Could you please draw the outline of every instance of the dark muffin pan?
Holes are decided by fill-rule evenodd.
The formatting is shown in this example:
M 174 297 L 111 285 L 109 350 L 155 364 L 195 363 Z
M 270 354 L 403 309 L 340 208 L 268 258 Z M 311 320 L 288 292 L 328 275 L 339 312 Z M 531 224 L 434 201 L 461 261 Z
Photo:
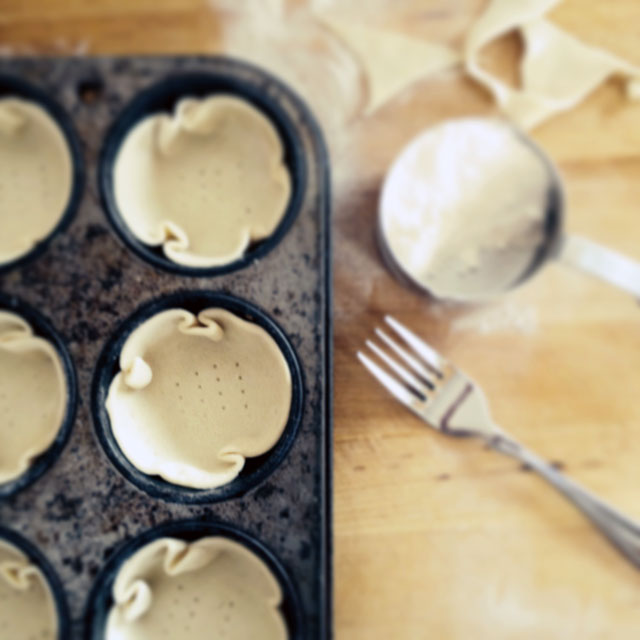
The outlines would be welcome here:
M 0 59 L 0 76 L 22 78 L 0 87 L 29 83 L 43 100 L 60 105 L 59 123 L 67 118 L 82 143 L 87 183 L 71 225 L 52 236 L 47 251 L 0 274 L 2 306 L 36 309 L 33 315 L 22 313 L 42 335 L 51 336 L 63 354 L 68 349 L 77 371 L 77 401 L 70 397 L 69 408 L 77 406 L 76 417 L 63 430 L 70 438 L 55 445 L 45 467 L 9 495 L 0 489 L 0 523 L 25 534 L 49 558 L 62 583 L 70 605 L 72 624 L 64 639 L 95 638 L 95 622 L 104 616 L 114 569 L 139 541 L 189 521 L 181 534 L 196 537 L 215 530 L 247 542 L 268 561 L 287 593 L 285 609 L 293 639 L 320 640 L 331 636 L 330 490 L 331 486 L 331 296 L 329 219 L 330 204 L 328 159 L 318 127 L 304 104 L 284 84 L 253 66 L 223 57 Z M 289 422 L 280 441 L 267 454 L 251 460 L 236 480 L 216 490 L 189 490 L 138 472 L 124 457 L 114 441 L 103 404 L 108 386 L 118 369 L 119 346 L 135 325 L 170 304 L 196 311 L 218 304 L 261 325 L 277 340 L 291 368 L 294 394 Z M 112 200 L 111 165 L 122 138 L 137 120 L 156 111 L 169 111 L 181 96 L 232 93 L 250 101 L 270 118 L 281 135 L 292 180 L 292 195 L 283 221 L 271 237 L 251 248 L 243 259 L 222 268 L 199 270 L 168 263 L 161 251 L 143 246 L 130 236 Z M 83 616 L 88 594 L 92 592 L 89 616 Z M 65 355 L 63 359 L 73 380 L 73 367 Z M 83 175 L 82 162 L 78 160 L 78 176 Z
M 65 376 L 67 388 L 66 409 L 57 436 L 50 446 L 32 462 L 30 466 L 18 477 L 5 483 L 0 483 L 0 500 L 8 497 L 25 488 L 42 476 L 57 459 L 68 440 L 75 419 L 77 400 L 77 386 L 75 369 L 69 353 L 62 339 L 48 321 L 37 311 L 14 296 L 7 296 L 0 293 L 0 311 L 7 311 L 17 314 L 29 323 L 35 335 L 45 339 L 54 346 L 60 358 Z
M 15 97 L 31 101 L 38 104 L 46 111 L 59 126 L 66 140 L 71 156 L 73 168 L 71 193 L 66 207 L 59 221 L 46 238 L 37 243 L 30 251 L 12 261 L 0 263 L 0 273 L 22 265 L 39 256 L 47 247 L 53 237 L 57 234 L 67 229 L 78 208 L 83 193 L 85 172 L 81 146 L 71 119 L 62 106 L 40 87 L 13 74 L 6 74 L 0 71 L 0 101 L 4 98 Z
M 278 582 L 282 592 L 282 603 L 280 607 L 287 625 L 290 640 L 298 640 L 304 638 L 304 619 L 301 613 L 301 606 L 298 592 L 286 570 L 275 554 L 261 542 L 237 527 L 227 523 L 187 520 L 160 526 L 146 532 L 126 543 L 114 553 L 101 571 L 88 598 L 85 616 L 85 640 L 104 640 L 104 632 L 108 615 L 113 603 L 112 588 L 121 566 L 128 558 L 141 548 L 157 539 L 167 537 L 176 538 L 191 542 L 204 537 L 221 536 L 242 544 L 264 561 Z
M 236 495 L 242 495 L 263 481 L 284 460 L 296 437 L 302 416 L 304 391 L 301 368 L 295 351 L 281 328 L 262 311 L 254 305 L 230 295 L 201 290 L 197 291 L 184 291 L 165 296 L 143 306 L 127 319 L 105 347 L 97 363 L 92 388 L 92 411 L 98 438 L 112 462 L 126 478 L 153 497 L 181 503 L 206 503 L 224 500 Z M 151 317 L 162 311 L 173 308 L 183 308 L 197 315 L 200 311 L 214 307 L 222 307 L 242 318 L 258 325 L 265 329 L 276 342 L 284 356 L 290 369 L 292 384 L 292 402 L 288 420 L 282 436 L 272 449 L 258 457 L 248 458 L 240 474 L 230 483 L 208 490 L 191 488 L 172 484 L 157 476 L 150 476 L 137 469 L 122 452 L 112 432 L 105 404 L 111 382 L 120 369 L 119 358 L 124 343 L 133 330 Z
M 69 611 L 63 586 L 51 565 L 41 552 L 37 548 L 36 546 L 14 531 L 0 526 L 0 541 L 4 541 L 17 548 L 25 554 L 34 565 L 38 567 L 44 576 L 52 593 L 58 620 L 58 629 L 57 640 L 67 640 L 70 636 L 71 631 Z

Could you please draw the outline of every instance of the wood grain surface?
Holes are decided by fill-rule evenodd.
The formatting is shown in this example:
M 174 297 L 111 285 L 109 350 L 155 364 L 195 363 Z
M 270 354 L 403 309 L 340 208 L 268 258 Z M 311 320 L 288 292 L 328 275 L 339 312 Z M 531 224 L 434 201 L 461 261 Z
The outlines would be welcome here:
M 373 233 L 380 183 L 390 162 L 408 140 L 428 124 L 463 114 L 491 113 L 495 110 L 485 92 L 455 71 L 421 82 L 369 118 L 354 122 L 338 141 L 332 140 L 335 189 L 335 573 L 336 633 L 338 640 L 384 640 L 637 639 L 640 635 L 640 573 L 627 564 L 564 500 L 520 466 L 469 441 L 452 441 L 429 430 L 386 396 L 356 361 L 355 353 L 385 313 L 391 312 L 437 346 L 476 379 L 487 392 L 495 418 L 510 432 L 624 511 L 640 520 L 640 305 L 623 293 L 564 267 L 551 265 L 527 284 L 494 304 L 473 308 L 435 304 L 402 287 L 382 268 Z M 538 128 L 533 134 L 560 166 L 568 194 L 567 227 L 640 259 L 640 104 L 625 101 L 621 84 L 611 80 L 590 96 L 582 105 Z M 221 50 L 220 16 L 198 0 L 93 0 L 0 0 L 0 51 L 19 53 L 207 53 Z M 568 0 L 551 14 L 557 24 L 640 65 L 640 4 L 635 0 Z M 406 16 L 388 21 L 396 28 L 456 44 L 484 2 L 479 0 L 404 2 Z M 486 62 L 513 77 L 520 42 L 511 36 L 486 51 Z

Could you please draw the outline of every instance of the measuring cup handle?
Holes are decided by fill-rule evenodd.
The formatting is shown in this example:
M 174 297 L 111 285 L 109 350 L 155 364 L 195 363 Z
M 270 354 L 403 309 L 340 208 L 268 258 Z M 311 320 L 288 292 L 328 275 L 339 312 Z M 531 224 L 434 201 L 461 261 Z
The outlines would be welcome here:
M 612 250 L 580 236 L 566 236 L 563 240 L 558 256 L 560 261 L 595 276 L 632 294 L 640 300 L 640 263 Z

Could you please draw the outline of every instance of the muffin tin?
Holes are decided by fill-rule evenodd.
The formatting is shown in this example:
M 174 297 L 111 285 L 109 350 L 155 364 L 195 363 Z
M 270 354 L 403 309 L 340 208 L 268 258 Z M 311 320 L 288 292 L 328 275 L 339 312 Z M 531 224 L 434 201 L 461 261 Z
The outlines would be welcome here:
M 57 345 L 63 354 L 67 347 L 77 370 L 77 397 L 74 384 L 69 394 L 69 417 L 54 447 L 37 462 L 45 465 L 27 482 L 0 493 L 0 524 L 21 533 L 49 558 L 70 604 L 72 625 L 60 638 L 99 638 L 99 620 L 109 596 L 107 587 L 122 559 L 142 541 L 168 531 L 191 538 L 216 532 L 245 542 L 267 560 L 283 587 L 291 638 L 317 639 L 331 637 L 330 516 L 331 456 L 331 296 L 329 216 L 330 202 L 328 160 L 319 129 L 304 104 L 287 87 L 260 69 L 226 58 L 160 57 L 154 58 L 16 59 L 0 60 L 0 95 L 10 87 L 24 87 L 31 99 L 42 100 L 73 141 L 73 129 L 84 148 L 83 159 L 74 151 L 76 186 L 63 222 L 44 246 L 0 274 L 0 306 L 22 312 L 40 334 L 50 336 L 53 326 L 63 340 Z M 293 400 L 289 423 L 281 439 L 269 453 L 251 460 L 237 480 L 215 491 L 189 491 L 127 469 L 110 434 L 101 404 L 117 363 L 117 348 L 128 331 L 147 314 L 168 306 L 183 306 L 192 310 L 220 305 L 260 324 L 278 341 L 293 374 Z M 250 101 L 272 119 L 282 138 L 294 188 L 287 212 L 273 235 L 250 249 L 242 259 L 226 266 L 200 270 L 171 263 L 158 251 L 141 245 L 129 235 L 114 205 L 110 186 L 112 161 L 120 140 L 137 120 L 156 110 L 169 110 L 180 96 L 228 92 Z M 88 176 L 84 195 L 78 190 L 84 173 Z M 73 381 L 74 365 L 62 358 Z

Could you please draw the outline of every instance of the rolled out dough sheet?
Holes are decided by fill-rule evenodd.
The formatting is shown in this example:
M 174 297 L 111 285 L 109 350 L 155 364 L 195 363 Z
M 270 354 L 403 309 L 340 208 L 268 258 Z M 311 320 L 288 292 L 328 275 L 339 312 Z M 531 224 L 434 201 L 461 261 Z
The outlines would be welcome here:
M 573 108 L 606 79 L 615 73 L 626 76 L 628 97 L 635 99 L 640 97 L 640 68 L 600 48 L 588 45 L 558 27 L 543 16 L 561 0 L 493 0 L 469 32 L 465 46 L 465 64 L 467 72 L 490 91 L 503 111 L 523 128 L 533 128 L 555 114 Z M 490 42 L 515 29 L 520 30 L 526 46 L 521 66 L 521 88 L 511 87 L 481 67 L 478 59 L 480 50 Z
M 462 59 L 458 53 L 443 45 L 422 40 L 391 31 L 363 26 L 346 19 L 333 17 L 329 14 L 319 14 L 319 19 L 343 40 L 356 56 L 365 69 L 368 89 L 367 113 L 372 113 L 417 81 L 459 64 Z

